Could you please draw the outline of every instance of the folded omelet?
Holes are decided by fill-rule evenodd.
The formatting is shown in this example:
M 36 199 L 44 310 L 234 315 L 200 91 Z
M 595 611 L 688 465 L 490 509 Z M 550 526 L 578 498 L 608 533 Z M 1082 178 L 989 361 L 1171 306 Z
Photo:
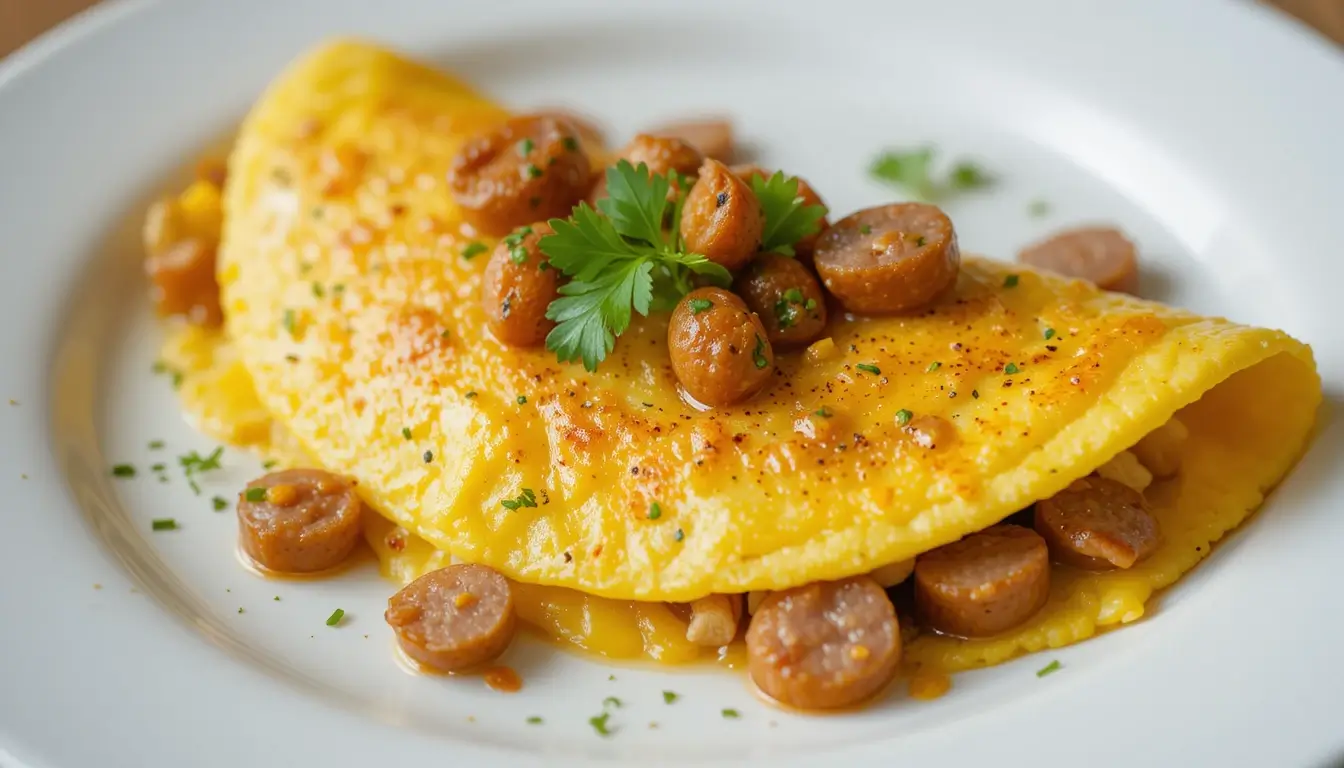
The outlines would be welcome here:
M 468 258 L 467 244 L 481 239 L 462 220 L 445 183 L 450 161 L 467 136 L 503 121 L 506 112 L 458 81 L 366 44 L 340 41 L 304 58 L 274 84 L 246 119 L 231 160 L 218 273 L 226 319 L 225 337 L 209 341 L 226 370 L 184 385 L 228 379 L 257 445 L 277 430 L 298 454 L 357 479 L 370 506 L 415 537 L 416 547 L 378 548 L 404 578 L 450 556 L 491 566 L 522 583 L 632 601 L 687 601 L 707 595 L 777 589 L 876 570 L 978 531 L 1066 488 L 1178 415 L 1191 434 L 1181 448 L 1181 472 L 1146 491 L 1165 541 L 1155 554 L 1129 570 L 1093 574 L 1056 565 L 1049 605 L 1034 618 L 1001 638 L 972 641 L 924 635 L 905 650 L 913 662 L 957 670 L 1088 637 L 1100 626 L 1139 618 L 1146 600 L 1208 554 L 1210 545 L 1252 512 L 1303 451 L 1322 393 L 1309 347 L 1280 332 L 1234 325 L 991 260 L 966 258 L 953 296 L 920 316 L 832 321 L 828 338 L 801 353 L 780 356 L 776 379 L 762 394 L 739 406 L 700 412 L 681 400 L 668 359 L 666 316 L 637 318 L 596 372 L 559 362 L 547 350 L 510 348 L 491 337 L 479 300 L 485 257 Z M 530 496 L 536 505 L 503 503 Z

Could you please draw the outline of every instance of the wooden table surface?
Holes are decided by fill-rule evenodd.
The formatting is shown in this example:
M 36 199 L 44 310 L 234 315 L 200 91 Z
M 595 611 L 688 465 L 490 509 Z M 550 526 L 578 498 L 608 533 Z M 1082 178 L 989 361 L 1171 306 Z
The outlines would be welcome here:
M 95 4 L 99 0 L 0 0 L 0 58 L 47 29 L 83 9 Z M 1344 0 L 1262 0 L 1300 18 L 1337 42 L 1344 44 Z

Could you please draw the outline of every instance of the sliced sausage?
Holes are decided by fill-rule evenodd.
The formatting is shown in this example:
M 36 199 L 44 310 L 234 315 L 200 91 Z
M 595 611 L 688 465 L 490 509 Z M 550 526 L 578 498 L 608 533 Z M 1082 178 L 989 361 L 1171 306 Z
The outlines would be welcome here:
M 674 171 L 678 178 L 672 179 L 668 195 L 669 201 L 675 201 L 683 189 L 682 185 L 695 177 L 704 160 L 702 154 L 692 146 L 677 138 L 652 136 L 647 134 L 639 134 L 619 152 L 616 160 L 626 160 L 637 169 L 643 163 L 652 175 L 667 175 Z M 606 174 L 602 173 L 588 196 L 589 202 L 596 206 L 597 201 L 607 196 L 607 185 Z
M 1047 543 L 1055 561 L 1089 570 L 1127 569 L 1155 552 L 1161 540 L 1158 524 L 1149 512 L 1146 501 L 1141 493 L 1117 481 L 1097 476 L 1091 476 L 1074 482 L 1065 490 L 1035 505 L 1034 526 Z
M 1106 290 L 1136 293 L 1138 285 L 1138 263 L 1135 245 L 1119 230 L 1107 227 L 1089 227 L 1066 231 L 1026 248 L 1019 253 L 1018 260 L 1024 264 L 1066 276 L 1087 280 Z
M 771 343 L 783 347 L 796 347 L 811 343 L 824 332 L 827 321 L 826 298 L 819 284 L 808 268 L 795 259 L 772 253 L 756 255 L 749 267 L 736 278 L 733 288 L 751 310 L 761 318 Z
M 779 702 L 802 709 L 829 709 L 857 704 L 877 693 L 891 680 L 897 670 L 901 655 L 900 629 L 893 604 L 879 584 L 865 575 L 834 582 L 821 582 L 770 594 L 754 613 L 746 636 L 749 675 L 760 690 Z
M 703 255 L 730 270 L 736 270 L 746 265 L 759 247 L 764 224 L 759 202 L 747 183 L 732 173 L 726 166 L 714 160 L 706 160 L 699 170 L 699 177 L 687 196 L 680 221 L 680 232 L 689 250 Z
M 268 474 L 250 483 L 240 497 L 237 509 L 240 525 L 240 543 L 243 551 L 261 566 L 278 573 L 310 573 L 329 569 L 341 563 L 351 552 L 360 538 L 363 507 L 350 479 L 318 469 L 291 469 Z
M 517 630 L 512 586 L 504 576 L 489 567 L 475 564 L 456 564 L 429 573 L 413 581 L 389 599 L 385 619 L 395 632 L 400 647 L 412 659 L 435 670 L 446 672 L 461 671 L 495 659 L 506 650 Z
M 741 299 L 724 289 L 709 287 L 690 292 L 679 301 L 672 314 L 668 334 L 669 355 L 674 373 L 685 392 L 701 404 L 712 406 L 727 406 L 747 399 L 762 389 L 769 381 L 774 369 L 774 356 L 767 332 L 759 317 L 750 311 Z
M 590 117 L 581 113 L 561 107 L 542 109 L 536 114 L 551 117 L 561 121 L 567 122 L 573 126 L 584 149 L 590 153 L 602 150 L 606 144 L 605 130 L 597 121 Z
M 866 314 L 909 313 L 926 306 L 955 283 L 960 264 L 960 256 L 952 221 L 936 206 L 920 203 L 902 203 L 865 209 L 843 219 L 822 233 L 817 242 L 814 258 L 815 265 L 824 285 L 851 311 Z
M 198 239 L 188 239 L 176 243 L 157 255 L 150 256 L 143 264 L 151 285 L 150 293 L 156 312 L 161 316 L 183 316 L 192 324 L 204 326 L 219 326 L 223 321 L 215 270 L 216 258 L 215 249 Z
M 704 156 L 726 163 L 731 163 L 735 150 L 734 128 L 730 121 L 720 118 L 705 118 L 667 123 L 648 131 L 650 135 L 679 139 L 694 147 Z
M 917 557 L 914 573 L 916 605 L 925 623 L 937 631 L 961 637 L 986 637 L 1001 633 L 1026 621 L 1046 603 L 1050 587 L 1050 567 L 1048 550 L 1042 537 L 1030 529 L 1014 525 L 997 525 Z
M 819 222 L 819 228 L 817 232 L 802 239 L 793 245 L 796 256 L 805 262 L 810 263 L 815 249 L 815 245 L 821 233 L 829 227 L 828 219 L 824 216 Z M 754 177 L 766 181 L 774 174 L 754 164 L 734 165 L 731 170 L 750 186 Z M 827 207 L 813 188 L 802 177 L 794 177 L 798 183 L 798 194 L 805 205 Z
M 500 341 L 513 346 L 527 347 L 541 344 L 556 324 L 545 316 L 550 303 L 557 297 L 561 276 L 547 261 L 539 246 L 540 239 L 554 233 L 547 224 L 539 222 L 515 231 L 496 246 L 487 265 L 482 284 L 482 306 L 492 332 Z
M 577 128 L 567 121 L 552 115 L 514 117 L 497 129 L 468 141 L 455 158 L 448 174 L 450 188 L 465 218 L 478 230 L 488 235 L 502 235 L 528 222 L 566 216 L 587 191 L 591 182 L 590 163 L 580 144 Z

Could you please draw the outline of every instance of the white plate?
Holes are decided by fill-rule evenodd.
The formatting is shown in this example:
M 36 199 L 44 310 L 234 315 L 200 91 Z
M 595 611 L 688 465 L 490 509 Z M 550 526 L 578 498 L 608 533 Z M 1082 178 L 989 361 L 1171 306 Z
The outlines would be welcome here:
M 1344 62 L 1326 44 L 1255 7 L 1213 2 L 1037 0 L 824 2 L 790 14 L 781 3 L 686 0 L 673 4 L 527 2 L 457 5 L 428 0 L 237 2 L 113 3 L 43 39 L 0 68 L 0 521 L 0 762 L 52 768 L 309 765 L 581 765 L 606 757 L 634 763 L 885 766 L 894 764 L 1311 765 L 1344 756 L 1344 618 L 1335 584 L 1344 537 L 1339 410 L 1344 354 L 1337 318 L 1344 246 Z M 1262 512 L 1135 626 L 1065 650 L 958 677 L 951 694 L 931 704 L 896 697 L 855 715 L 789 716 L 754 701 L 736 675 L 601 667 L 532 643 L 509 652 L 528 685 L 514 697 L 488 692 L 476 680 L 409 677 L 394 664 L 380 608 L 390 588 L 367 567 L 330 582 L 264 582 L 234 562 L 232 520 L 207 503 L 259 470 L 236 451 L 196 498 L 179 478 L 158 485 L 143 467 L 210 444 L 183 423 L 167 381 L 149 374 L 157 342 L 137 268 L 136 222 L 148 197 L 170 187 L 201 148 L 224 135 L 286 61 L 329 35 L 355 32 L 443 62 L 509 104 L 574 103 L 625 130 L 690 109 L 730 110 L 767 163 L 805 174 L 842 212 L 889 196 L 862 173 L 879 147 L 936 141 L 946 155 L 974 155 L 1003 179 L 997 188 L 951 205 L 965 248 L 1004 256 L 1051 228 L 1084 220 L 1115 221 L 1137 237 L 1150 264 L 1144 293 L 1180 305 L 1286 329 L 1314 344 L 1330 395 L 1312 451 Z M 609 694 L 621 698 L 613 738 L 601 739 L 586 724 Z M 142 467 L 137 480 L 114 481 L 107 469 L 124 460 Z M 148 521 L 172 515 L 183 530 L 151 534 Z M 1033 198 L 1049 200 L 1054 212 L 1036 220 L 1025 211 Z M 1056 657 L 1064 670 L 1039 680 L 1033 672 Z M 323 625 L 336 606 L 348 611 L 341 628 Z

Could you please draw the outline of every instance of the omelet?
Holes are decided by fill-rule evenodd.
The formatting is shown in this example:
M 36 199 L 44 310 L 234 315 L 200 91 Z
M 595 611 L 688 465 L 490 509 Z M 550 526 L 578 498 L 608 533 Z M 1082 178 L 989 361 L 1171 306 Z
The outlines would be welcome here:
M 1304 449 L 1322 393 L 1310 348 L 1285 334 L 1204 317 L 977 256 L 965 258 L 954 294 L 919 316 L 833 320 L 824 339 L 804 352 L 779 355 L 776 378 L 762 394 L 741 405 L 704 412 L 681 400 L 668 360 L 666 316 L 638 317 L 595 373 L 557 361 L 553 352 L 506 347 L 490 336 L 479 300 L 484 261 L 466 246 L 482 239 L 463 221 L 445 184 L 449 163 L 466 137 L 504 121 L 508 112 L 459 81 L 362 42 L 328 44 L 296 64 L 268 90 L 244 123 L 229 165 L 218 275 L 226 319 L 224 334 L 177 342 L 174 355 L 205 427 L 228 438 L 356 476 L 364 499 L 389 522 L 369 532 L 388 570 L 404 580 L 453 558 L 490 565 L 524 585 L 526 605 L 580 604 L 579 613 L 601 616 L 629 648 L 608 655 L 687 660 L 695 650 L 675 643 L 679 625 L 662 605 L 714 594 L 773 590 L 877 570 L 979 531 L 1070 486 L 1177 416 L 1191 434 L 1180 449 L 1181 472 L 1146 491 L 1165 538 L 1156 553 L 1129 570 L 1093 574 L 1056 565 L 1048 606 L 1025 624 L 989 641 L 922 635 L 905 649 L 911 663 L 949 671 L 1002 661 L 1022 652 L 1066 644 L 1143 615 L 1145 602 L 1208 554 L 1211 545 L 1258 507 Z M 538 610 L 530 621 L 563 638 L 566 613 Z M 410 549 L 385 547 L 388 533 L 405 534 Z M 205 393 L 227 387 L 232 405 Z M 530 492 L 537 505 L 504 504 Z

